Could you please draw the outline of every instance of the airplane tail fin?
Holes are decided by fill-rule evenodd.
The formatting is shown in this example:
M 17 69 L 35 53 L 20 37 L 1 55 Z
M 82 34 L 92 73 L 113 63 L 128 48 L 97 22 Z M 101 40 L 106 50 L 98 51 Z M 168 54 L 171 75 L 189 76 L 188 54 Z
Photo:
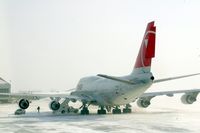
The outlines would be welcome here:
M 154 21 L 153 21 L 149 23 L 148 22 L 147 26 L 142 42 L 137 58 L 135 64 L 134 69 L 132 73 L 147 73 L 151 71 L 151 62 L 153 57 L 154 59 L 155 55 L 155 47 L 156 31 L 156 26 L 154 26 Z

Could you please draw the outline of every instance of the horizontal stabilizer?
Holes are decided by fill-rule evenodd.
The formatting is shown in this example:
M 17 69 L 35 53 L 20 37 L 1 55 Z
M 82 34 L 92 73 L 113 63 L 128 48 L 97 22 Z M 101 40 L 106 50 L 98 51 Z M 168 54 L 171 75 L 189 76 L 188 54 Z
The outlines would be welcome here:
M 136 84 L 134 82 L 127 80 L 116 77 L 106 75 L 102 74 L 98 74 L 97 76 L 102 77 L 108 79 L 117 81 L 130 84 Z

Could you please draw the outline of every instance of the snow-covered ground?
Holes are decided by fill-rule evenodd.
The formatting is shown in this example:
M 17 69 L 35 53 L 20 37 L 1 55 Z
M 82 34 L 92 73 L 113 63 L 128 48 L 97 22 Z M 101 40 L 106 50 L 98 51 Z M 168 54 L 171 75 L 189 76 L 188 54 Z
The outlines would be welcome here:
M 126 132 L 131 133 L 191 133 L 200 133 L 200 107 L 199 101 L 192 105 L 182 105 L 178 99 L 164 97 L 162 98 L 156 98 L 152 100 L 152 104 L 149 108 L 145 109 L 141 109 L 137 107 L 133 103 L 133 113 L 129 114 L 113 115 L 114 114 L 100 115 L 96 115 L 96 108 L 92 107 L 91 110 L 91 115 L 85 116 L 79 115 L 63 116 L 54 116 L 48 108 L 48 100 L 37 101 L 33 102 L 25 115 L 17 116 L 13 115 L 13 113 L 17 108 L 17 104 L 4 104 L 0 105 L 0 132 L 3 133 L 41 133 L 45 133 L 49 132 L 56 133 L 91 133 L 95 132 L 99 133 L 103 132 L 120 133 Z M 36 110 L 37 106 L 41 106 L 41 113 L 37 113 Z

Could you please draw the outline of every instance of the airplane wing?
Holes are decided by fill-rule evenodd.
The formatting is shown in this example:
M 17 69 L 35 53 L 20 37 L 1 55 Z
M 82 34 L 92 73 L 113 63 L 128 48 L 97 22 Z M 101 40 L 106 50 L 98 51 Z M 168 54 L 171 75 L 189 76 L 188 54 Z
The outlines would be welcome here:
M 155 92 L 151 92 L 142 94 L 139 98 L 138 96 L 137 104 L 139 107 L 146 108 L 151 104 L 151 99 L 157 96 L 161 96 L 165 95 L 171 97 L 172 97 L 176 94 L 180 94 L 183 93 L 182 97 L 181 98 L 181 102 L 184 104 L 190 104 L 194 103 L 197 99 L 198 94 L 200 93 L 200 89 L 193 89 L 191 90 L 181 90 L 171 91 Z
M 34 100 L 38 100 L 46 98 L 49 98 L 53 100 L 54 99 L 59 99 L 61 98 L 73 100 L 79 100 L 79 101 L 83 100 L 87 101 L 91 101 L 92 100 L 87 97 L 83 96 L 80 97 L 68 94 L 60 93 L 56 93 L 52 94 L 54 93 L 46 94 L 38 94 L 32 93 L 34 94 L 30 93 L 0 93 L 0 96 L 7 96 L 14 101 L 17 101 L 21 99 Z
M 95 101 L 92 98 L 85 95 L 76 96 L 72 94 L 63 94 L 65 93 L 59 94 L 39 94 L 21 93 L 0 93 L 0 96 L 7 96 L 9 100 L 10 101 L 14 102 L 14 101 L 18 103 L 19 107 L 24 110 L 28 108 L 29 106 L 30 101 L 35 100 L 39 100 L 45 98 L 50 98 L 51 100 L 51 102 L 49 104 L 50 109 L 54 111 L 60 110 L 58 113 L 63 113 L 63 111 L 63 109 L 65 109 L 64 111 L 69 111 L 73 112 L 73 111 L 77 112 L 77 109 L 68 106 L 67 105 L 70 101 L 74 102 L 79 101 L 86 103 L 90 103 L 89 104 L 93 101 Z M 65 99 L 64 100 L 60 102 L 61 99 Z M 84 106 L 83 104 L 80 108 Z M 66 108 L 64 108 L 62 107 L 65 107 L 66 105 Z M 63 106 L 61 107 L 59 106 Z
M 199 93 L 200 93 L 200 89 L 194 89 L 190 90 L 183 90 L 169 91 L 158 92 L 154 92 L 144 93 L 144 94 L 140 96 L 140 98 L 151 97 L 160 96 L 165 95 L 171 97 L 175 95 L 173 94 L 187 93 L 185 94 Z
M 153 83 L 158 83 L 167 81 L 172 80 L 184 78 L 193 76 L 200 75 L 200 73 L 196 73 L 194 74 L 186 75 L 174 77 L 167 78 L 155 80 L 154 81 Z

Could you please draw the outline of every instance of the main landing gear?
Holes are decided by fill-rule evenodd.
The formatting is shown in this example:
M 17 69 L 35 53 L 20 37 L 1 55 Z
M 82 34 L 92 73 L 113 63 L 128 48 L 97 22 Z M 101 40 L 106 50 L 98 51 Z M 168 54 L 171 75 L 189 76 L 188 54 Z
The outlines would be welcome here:
M 102 105 L 101 108 L 97 111 L 98 112 L 96 113 L 101 115 L 102 114 L 106 114 L 106 111 Z
M 120 106 L 115 106 L 112 111 L 112 114 L 123 114 L 121 113 L 125 114 L 130 113 L 132 112 L 131 107 L 131 105 L 130 104 L 126 104 L 125 107 L 125 109 L 124 107 L 122 111 L 120 108 Z M 88 105 L 87 106 L 84 102 L 83 105 L 79 108 L 81 109 L 80 112 L 81 115 L 89 115 L 89 111 L 88 108 L 90 104 Z M 109 111 L 108 109 L 106 112 L 107 107 L 106 106 L 106 110 L 104 106 L 99 106 L 101 107 L 97 110 L 97 114 L 99 115 L 103 115 L 107 113 L 107 111 L 109 112 Z
M 131 113 L 132 112 L 131 107 L 131 105 L 130 104 L 126 104 L 125 108 L 123 108 L 123 112 L 124 114 Z M 120 108 L 118 107 L 120 106 L 116 106 L 112 111 L 113 114 L 121 114 L 122 113 Z
M 86 104 L 83 104 L 82 110 L 81 111 L 81 115 L 89 115 L 88 105 L 87 107 Z
M 112 111 L 113 114 L 121 114 L 121 108 L 120 110 L 119 106 L 116 106 Z
M 123 109 L 123 113 L 126 114 L 127 113 L 131 113 L 131 111 L 132 113 L 131 106 L 130 104 L 126 104 L 125 108 Z

